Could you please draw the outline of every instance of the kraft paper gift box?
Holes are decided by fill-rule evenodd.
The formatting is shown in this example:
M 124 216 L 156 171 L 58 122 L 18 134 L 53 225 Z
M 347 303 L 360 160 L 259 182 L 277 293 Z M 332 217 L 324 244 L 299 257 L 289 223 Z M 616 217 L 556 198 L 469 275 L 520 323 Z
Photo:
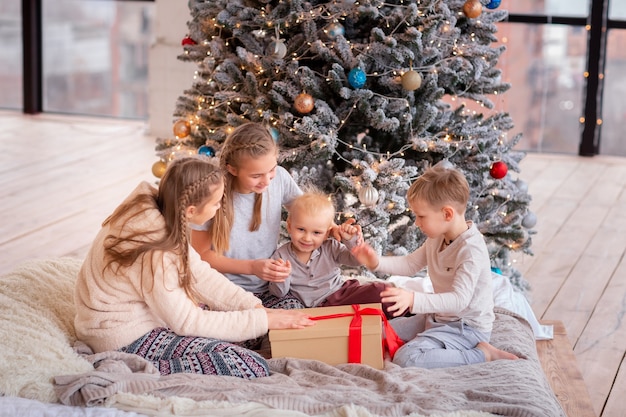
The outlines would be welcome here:
M 270 330 L 269 336 L 273 358 L 288 357 L 319 360 L 331 365 L 343 364 L 352 362 L 365 364 L 377 369 L 383 369 L 383 316 L 376 314 L 372 309 L 381 310 L 381 304 L 364 304 L 356 306 L 349 305 L 341 306 L 310 308 L 302 310 L 316 320 L 316 325 L 301 329 Z M 360 339 L 356 340 L 359 332 L 350 334 L 351 322 L 354 328 L 359 326 L 352 322 L 357 315 L 361 317 L 360 332 Z M 344 315 L 344 317 L 326 318 L 334 315 Z

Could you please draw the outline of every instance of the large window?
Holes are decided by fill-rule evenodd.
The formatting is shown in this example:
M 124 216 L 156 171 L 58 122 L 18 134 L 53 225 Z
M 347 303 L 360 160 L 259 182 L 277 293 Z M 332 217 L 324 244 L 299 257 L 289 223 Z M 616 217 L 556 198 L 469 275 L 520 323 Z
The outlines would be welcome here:
M 622 133 L 626 115 L 626 105 L 622 104 L 626 81 L 626 52 L 622 46 L 626 40 L 626 2 L 619 0 L 594 1 L 584 0 L 515 0 L 501 3 L 510 13 L 510 23 L 499 24 L 499 38 L 509 48 L 502 58 L 503 77 L 512 84 L 512 88 L 502 98 L 502 108 L 511 113 L 517 132 L 521 132 L 524 136 L 517 149 L 587 155 L 600 154 L 626 156 L 626 142 Z
M 0 46 L 0 108 L 18 109 L 22 108 L 23 73 L 22 66 L 23 59 L 22 52 L 22 32 L 21 28 L 22 22 L 20 8 L 21 0 L 0 0 Z
M 499 28 L 499 38 L 508 48 L 501 57 L 499 66 L 503 72 L 503 80 L 511 84 L 511 89 L 501 96 L 501 110 L 509 112 L 515 125 L 514 133 L 522 132 L 523 136 L 516 148 L 531 151 L 576 154 L 579 146 L 581 125 L 579 120 L 583 111 L 584 74 L 586 62 L 586 51 L 587 33 L 584 28 L 561 25 L 534 25 L 514 23 L 500 23 Z
M 589 6 L 590 0 L 504 0 L 501 7 L 505 8 L 512 14 L 554 15 L 563 16 L 573 16 L 584 17 L 588 15 L 589 11 Z M 613 0 L 617 2 L 622 0 Z
M 626 156 L 626 137 L 625 133 L 626 119 L 626 48 L 626 30 L 610 30 L 608 34 L 605 79 L 602 112 L 602 136 L 600 146 L 600 153 L 605 155 Z M 626 15 L 626 3 L 621 5 Z
M 36 111 L 146 119 L 148 111 L 148 52 L 152 39 L 152 26 L 155 3 L 150 1 L 61 0 L 48 1 L 0 0 L 0 35 L 2 43 L 1 53 L 0 86 L 3 92 L 0 107 L 33 111 L 22 103 L 36 101 Z M 23 53 L 22 39 L 30 39 L 36 46 Z M 22 18 L 26 22 L 27 28 L 22 34 Z M 28 66 L 21 64 L 28 61 Z M 23 4 L 27 9 L 21 10 Z
M 145 118 L 147 114 L 147 70 L 152 18 L 154 3 L 70 0 L 57 0 L 53 2 L 43 1 L 43 72 L 44 76 L 43 91 L 43 111 L 136 118 Z

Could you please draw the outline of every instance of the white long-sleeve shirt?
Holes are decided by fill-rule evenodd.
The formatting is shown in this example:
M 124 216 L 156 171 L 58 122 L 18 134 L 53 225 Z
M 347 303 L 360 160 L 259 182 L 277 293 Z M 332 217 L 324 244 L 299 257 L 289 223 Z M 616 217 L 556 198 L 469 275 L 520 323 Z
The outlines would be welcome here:
M 105 225 L 97 235 L 78 275 L 74 294 L 76 309 L 75 326 L 78 339 L 86 343 L 96 352 L 120 349 L 157 327 L 166 327 L 178 334 L 212 338 L 228 341 L 242 341 L 260 336 L 268 332 L 267 315 L 263 309 L 254 307 L 261 304 L 260 300 L 233 283 L 201 259 L 198 253 L 190 247 L 189 252 L 189 264 L 194 281 L 193 285 L 200 297 L 199 302 L 207 306 L 208 310 L 203 309 L 189 298 L 179 283 L 180 256 L 172 252 L 155 252 L 151 262 L 147 260 L 142 264 L 141 257 L 130 267 L 114 271 L 109 268 L 105 270 L 104 240 L 108 235 L 121 236 L 137 230 L 161 230 L 156 235 L 162 235 L 165 230 L 165 221 L 154 200 L 141 215 Z M 139 185 L 126 201 L 138 194 L 156 195 L 156 189 L 145 181 Z M 156 239 L 155 235 L 150 235 L 142 239 Z M 146 207 L 137 207 L 138 212 Z
M 488 251 L 483 237 L 472 222 L 468 222 L 469 228 L 444 249 L 440 251 L 444 237 L 429 239 L 419 248 L 407 256 L 381 256 L 376 271 L 396 275 L 413 276 L 426 267 L 434 289 L 434 294 L 415 292 L 412 314 L 434 314 L 436 321 L 441 322 L 463 321 L 477 330 L 484 332 L 491 332 L 494 319 L 491 268 Z

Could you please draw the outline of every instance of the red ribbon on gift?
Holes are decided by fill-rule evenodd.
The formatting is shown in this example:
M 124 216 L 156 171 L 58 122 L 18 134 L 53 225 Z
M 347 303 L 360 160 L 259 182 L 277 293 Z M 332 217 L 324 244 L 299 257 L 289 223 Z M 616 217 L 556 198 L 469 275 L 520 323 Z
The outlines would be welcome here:
M 312 320 L 321 320 L 344 317 L 353 317 L 350 323 L 348 341 L 348 363 L 361 363 L 362 315 L 379 315 L 382 319 L 384 331 L 384 336 L 382 341 L 383 345 L 383 350 L 386 349 L 389 353 L 392 359 L 398 349 L 404 343 L 397 335 L 388 321 L 381 309 L 373 308 L 367 308 L 361 309 L 359 304 L 352 304 L 353 313 L 341 313 L 311 317 Z

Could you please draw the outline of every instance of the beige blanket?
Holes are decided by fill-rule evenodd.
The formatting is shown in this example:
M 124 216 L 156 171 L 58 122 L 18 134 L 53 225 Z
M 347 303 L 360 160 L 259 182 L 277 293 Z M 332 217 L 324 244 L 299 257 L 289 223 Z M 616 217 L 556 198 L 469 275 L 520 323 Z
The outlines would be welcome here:
M 435 370 L 401 368 L 388 362 L 384 370 L 376 370 L 365 366 L 349 364 L 334 367 L 315 361 L 291 359 L 270 359 L 271 377 L 247 380 L 231 377 L 184 374 L 160 376 L 151 364 L 138 357 L 118 352 L 107 352 L 94 355 L 83 345 L 76 342 L 72 326 L 71 290 L 80 262 L 69 258 L 31 263 L 0 279 L 0 353 L 0 387 L 5 394 L 80 406 L 110 406 L 151 415 L 221 415 L 290 416 L 313 415 L 336 416 L 430 416 L 465 417 L 490 415 L 553 417 L 565 416 L 549 386 L 538 362 L 533 334 L 526 322 L 506 311 L 498 311 L 492 339 L 494 345 L 522 356 L 524 360 L 494 362 L 461 367 Z M 11 357 L 13 364 L 2 360 Z M 12 381 L 11 375 L 20 376 Z

